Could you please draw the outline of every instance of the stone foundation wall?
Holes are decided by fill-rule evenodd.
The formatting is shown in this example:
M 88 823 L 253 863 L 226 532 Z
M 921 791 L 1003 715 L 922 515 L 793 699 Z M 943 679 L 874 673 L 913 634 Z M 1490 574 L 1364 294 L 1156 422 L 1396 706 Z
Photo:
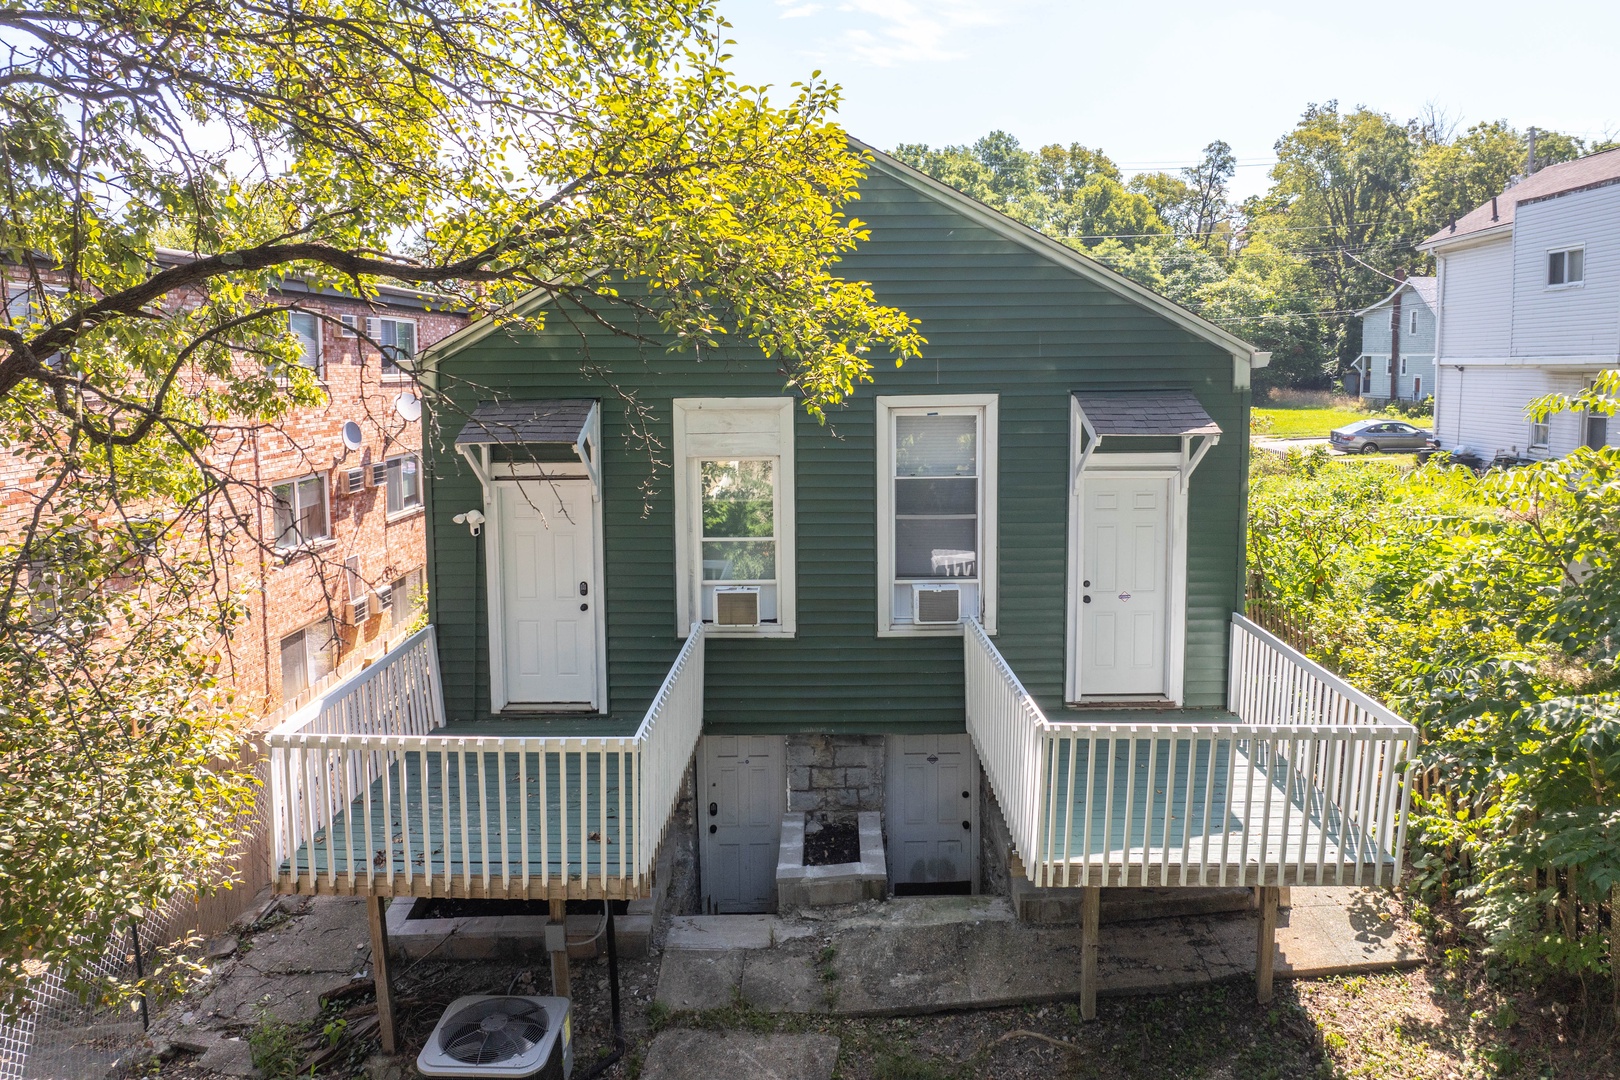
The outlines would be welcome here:
M 980 876 L 979 889 L 982 894 L 1006 896 L 1010 891 L 1008 855 L 1012 845 L 1011 837 L 990 784 L 981 769 L 980 776 L 980 827 L 978 831 L 980 844 Z
M 884 807 L 885 785 L 886 741 L 882 735 L 791 735 L 787 737 L 786 757 L 789 793 L 789 810 L 795 812 L 837 812 L 882 811 Z

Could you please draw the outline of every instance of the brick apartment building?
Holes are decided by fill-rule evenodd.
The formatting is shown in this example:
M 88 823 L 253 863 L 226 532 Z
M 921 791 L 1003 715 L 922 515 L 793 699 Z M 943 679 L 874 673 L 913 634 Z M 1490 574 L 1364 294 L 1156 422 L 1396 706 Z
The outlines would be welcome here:
M 247 614 L 228 642 L 225 659 L 240 699 L 253 711 L 268 712 L 296 697 L 349 656 L 379 647 L 390 630 L 407 622 L 423 586 L 424 542 L 422 499 L 420 408 L 411 378 L 365 338 L 410 356 L 460 328 L 467 320 L 424 293 L 385 286 L 373 302 L 288 282 L 281 287 L 282 298 L 297 301 L 289 326 L 304 344 L 303 362 L 317 372 L 328 398 L 322 405 L 294 409 L 281 423 L 249 429 L 221 451 L 233 476 L 265 492 L 248 527 L 259 543 L 237 542 L 222 572 L 226 586 L 246 600 Z M 34 503 L 32 468 L 13 458 L 0 465 L 0 519 L 9 520 Z M 5 294 L 9 304 L 27 303 L 27 287 L 8 273 Z

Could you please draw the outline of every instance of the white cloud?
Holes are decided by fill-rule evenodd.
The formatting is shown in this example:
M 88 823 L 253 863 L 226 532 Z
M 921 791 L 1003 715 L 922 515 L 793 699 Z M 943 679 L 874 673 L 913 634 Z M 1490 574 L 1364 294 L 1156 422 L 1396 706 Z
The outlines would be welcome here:
M 910 0 L 847 0 L 838 9 L 862 25 L 850 26 L 842 35 L 841 45 L 857 59 L 878 67 L 893 67 L 908 63 L 956 59 L 965 54 L 952 46 L 952 41 L 962 30 L 998 23 L 1005 5 L 989 0 L 926 0 L 922 4 Z

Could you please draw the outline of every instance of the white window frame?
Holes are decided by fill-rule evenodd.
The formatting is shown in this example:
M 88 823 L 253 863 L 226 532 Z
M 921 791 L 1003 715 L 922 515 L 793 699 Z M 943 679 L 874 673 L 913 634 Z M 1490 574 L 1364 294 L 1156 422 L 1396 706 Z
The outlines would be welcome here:
M 1403 356 L 1400 360 L 1400 376 L 1405 377 L 1408 373 L 1408 362 L 1407 358 Z
M 1546 249 L 1543 262 L 1544 287 L 1549 290 L 1564 290 L 1584 287 L 1585 280 L 1585 251 L 1584 244 L 1576 244 Z M 1551 257 L 1560 254 L 1564 256 L 1563 272 L 1565 280 L 1555 283 L 1549 280 L 1551 272 Z M 1569 280 L 1569 254 L 1579 252 L 1582 257 L 1582 273 L 1580 279 Z
M 419 320 L 397 316 L 373 316 L 367 318 L 367 334 L 375 342 L 381 343 L 383 323 L 404 324 L 412 326 L 412 337 L 413 349 L 409 359 L 414 368 L 414 359 L 421 351 Z M 384 345 L 379 356 L 379 367 L 380 377 L 385 380 L 405 380 L 411 378 L 411 369 L 389 359 Z
M 293 697 L 303 694 L 313 687 L 322 679 L 338 668 L 341 658 L 335 655 L 331 656 L 329 666 L 319 677 L 315 677 L 310 661 L 310 634 L 325 635 L 326 648 L 331 649 L 335 644 L 340 651 L 342 647 L 342 637 L 332 625 L 329 618 L 324 617 L 282 636 L 278 640 L 277 658 L 282 664 L 283 684 L 282 688 L 284 704 L 288 699 L 285 693 L 285 670 L 283 655 L 287 641 L 296 636 L 301 638 L 300 645 L 304 655 L 303 661 L 305 685 Z
M 1547 421 L 1532 421 L 1529 425 L 1528 448 L 1532 450 L 1544 450 L 1550 448 L 1551 424 Z
M 385 474 L 384 495 L 385 516 L 389 520 L 396 520 L 421 512 L 424 504 L 424 482 L 423 469 L 420 455 L 413 452 L 391 456 L 384 459 Z M 396 510 L 389 507 L 396 475 L 403 478 L 404 472 L 404 463 L 408 460 L 414 460 L 416 464 L 416 477 L 417 481 L 416 500 L 413 505 L 404 505 L 402 492 L 401 499 L 401 508 Z
M 702 568 L 701 460 L 774 460 L 777 621 L 750 627 L 721 627 L 710 622 L 705 628 L 705 637 L 792 638 L 796 636 L 796 475 L 794 445 L 794 399 L 789 397 L 752 398 L 680 398 L 673 402 L 673 427 L 676 569 L 676 634 L 684 639 L 701 612 Z
M 1410 312 L 1409 327 L 1409 334 L 1414 335 L 1418 332 L 1418 312 L 1415 308 Z
M 293 493 L 291 504 L 295 526 L 300 517 L 301 505 L 298 501 L 298 492 L 305 481 L 314 479 L 319 481 L 322 494 L 323 510 L 323 531 L 321 536 L 302 538 L 296 543 L 283 546 L 279 531 L 270 538 L 277 554 L 291 555 L 331 541 L 332 535 L 331 493 L 327 473 L 309 473 L 290 479 L 276 482 L 271 485 L 271 522 L 274 529 L 275 513 L 275 492 L 277 488 L 290 487 Z
M 896 583 L 894 571 L 894 416 L 899 413 L 938 412 L 950 415 L 975 415 L 979 417 L 979 531 L 978 556 L 979 618 L 987 634 L 994 635 L 998 630 L 998 540 L 999 396 L 995 394 L 909 395 L 879 396 L 876 400 L 875 435 L 876 451 L 877 637 L 962 636 L 962 625 L 924 626 L 894 622 L 893 600 Z M 963 620 L 976 613 L 963 611 Z
M 323 318 L 316 313 L 304 310 L 290 310 L 288 314 L 288 330 L 303 343 L 306 339 L 292 326 L 295 319 L 308 319 L 312 325 L 313 333 L 311 340 L 313 344 L 313 357 L 306 351 L 304 358 L 299 361 L 299 365 L 308 369 L 318 378 L 324 378 Z

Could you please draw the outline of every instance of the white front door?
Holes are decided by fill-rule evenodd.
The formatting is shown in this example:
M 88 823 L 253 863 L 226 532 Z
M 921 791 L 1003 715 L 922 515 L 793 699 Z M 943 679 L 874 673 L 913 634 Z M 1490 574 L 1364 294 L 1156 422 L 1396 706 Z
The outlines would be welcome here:
M 1168 563 L 1172 481 L 1163 477 L 1086 477 L 1083 488 L 1079 650 L 1081 654 L 1079 689 L 1083 698 L 1153 696 L 1166 694 L 1167 631 L 1171 597 Z
M 597 627 L 601 606 L 601 590 L 594 577 L 596 539 L 590 481 L 539 481 L 503 482 L 499 488 L 505 696 L 510 705 L 595 706 L 598 683 Z
M 901 892 L 903 886 L 960 883 L 972 885 L 977 827 L 977 802 L 971 743 L 967 734 L 951 735 L 905 735 L 889 737 L 886 770 L 886 796 L 887 856 L 892 884 Z
M 700 753 L 698 816 L 699 821 L 703 912 L 709 914 L 770 912 L 776 908 L 776 870 L 786 798 L 785 742 L 782 736 L 704 736 Z

